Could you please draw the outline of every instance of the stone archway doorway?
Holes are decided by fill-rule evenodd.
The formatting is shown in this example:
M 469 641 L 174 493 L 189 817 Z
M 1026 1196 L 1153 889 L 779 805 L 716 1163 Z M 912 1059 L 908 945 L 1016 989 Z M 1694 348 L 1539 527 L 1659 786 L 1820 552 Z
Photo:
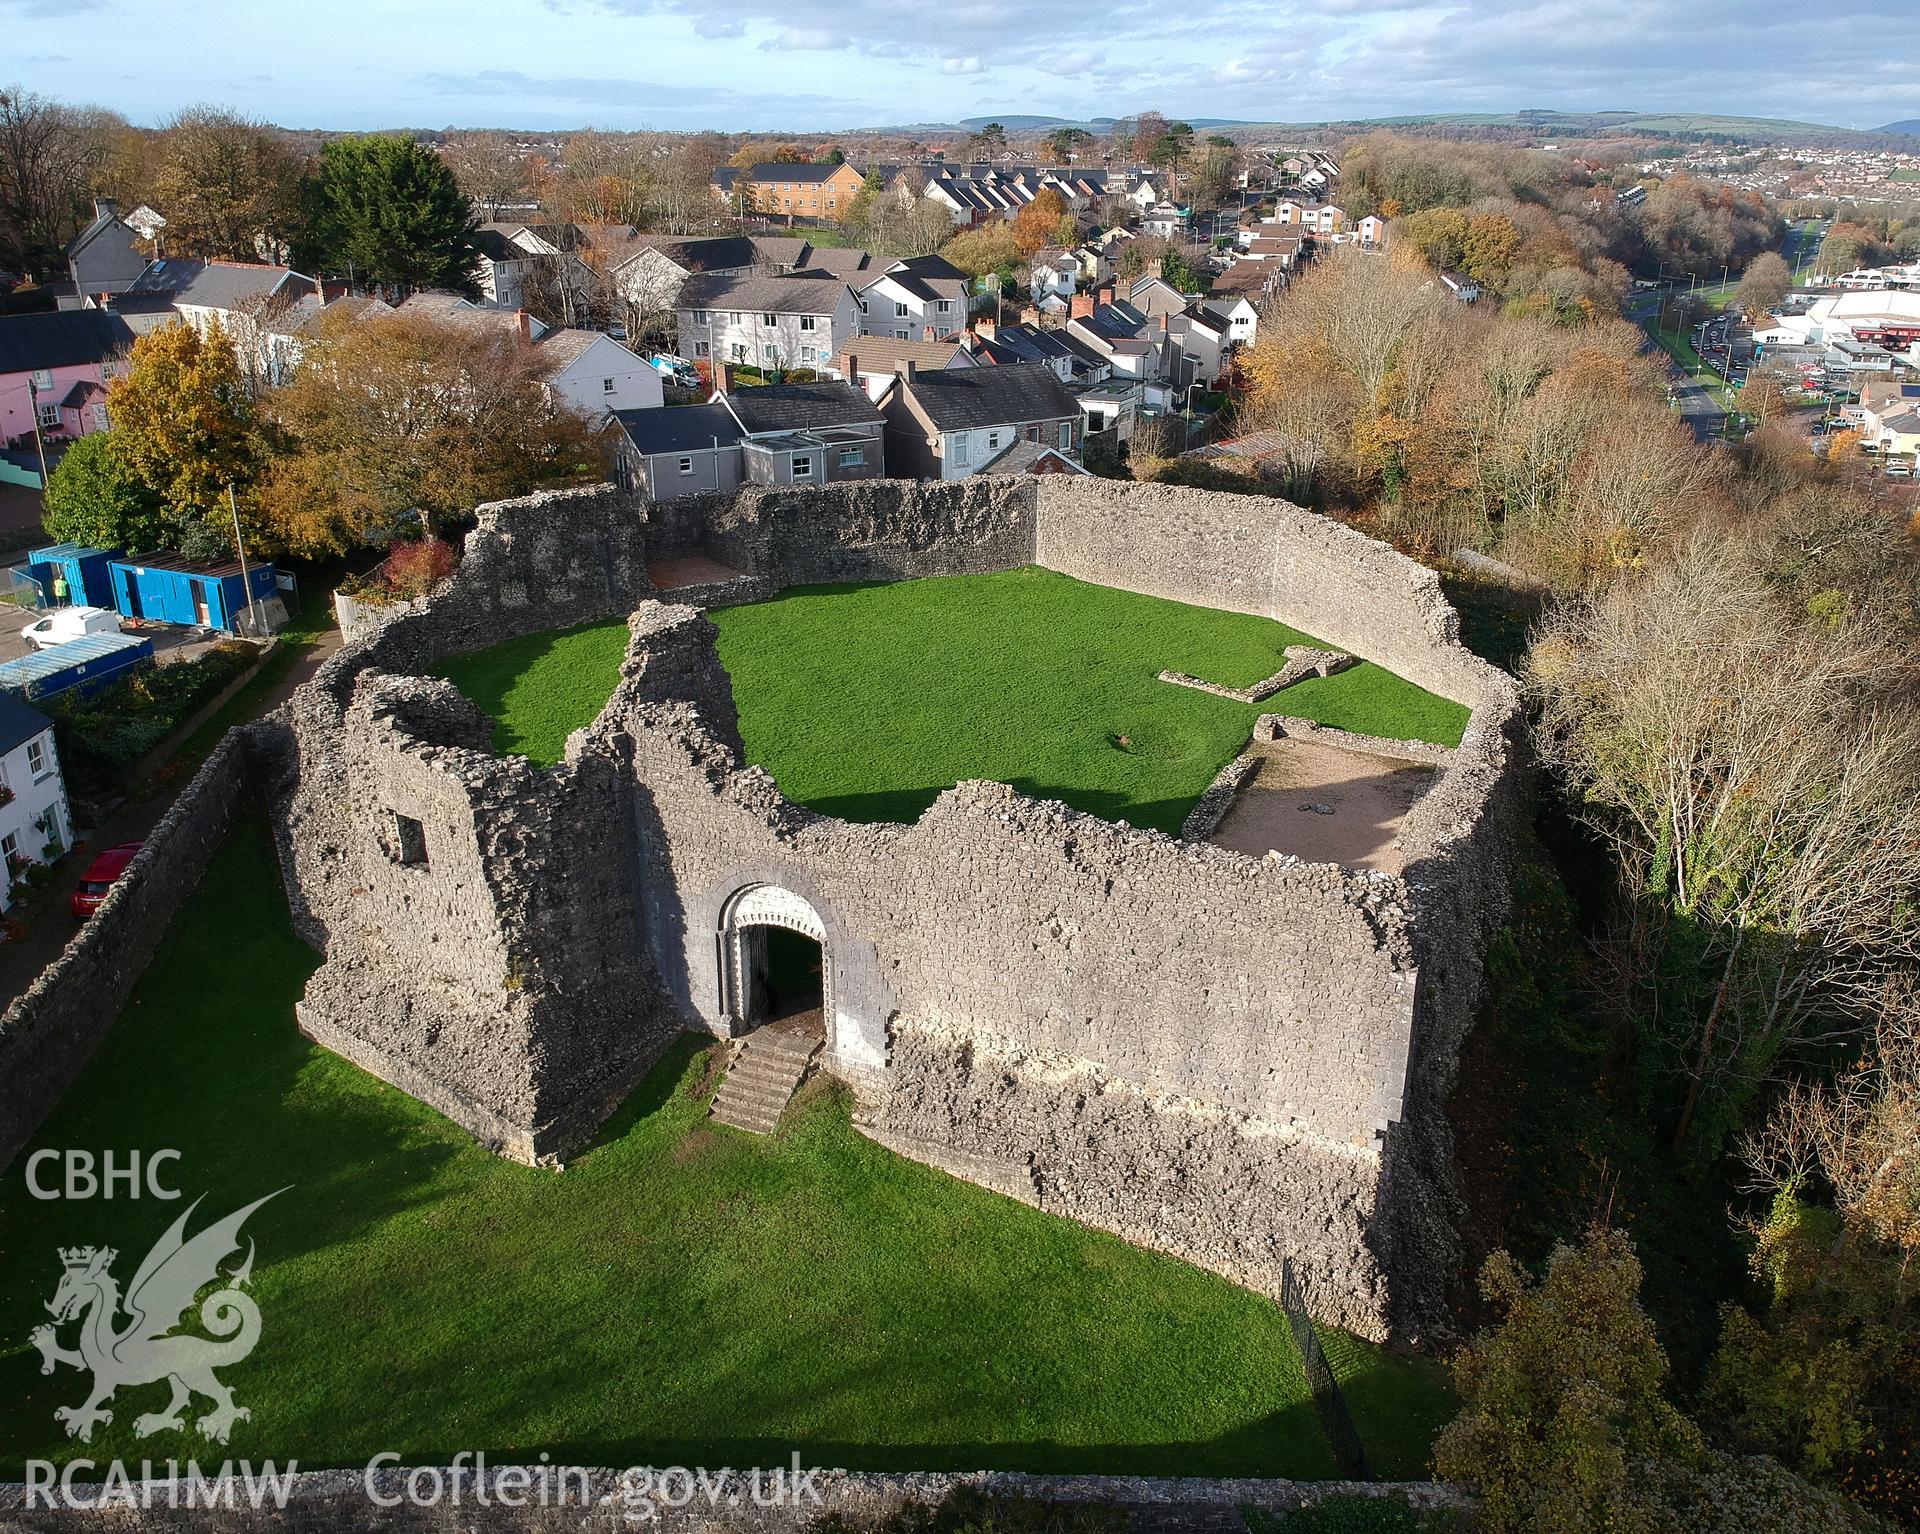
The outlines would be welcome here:
M 736 1038 L 763 1027 L 810 1035 L 831 1044 L 833 1008 L 832 965 L 824 922 L 809 902 L 791 891 L 773 884 L 747 886 L 730 897 L 723 908 L 720 935 L 722 955 L 723 1011 Z

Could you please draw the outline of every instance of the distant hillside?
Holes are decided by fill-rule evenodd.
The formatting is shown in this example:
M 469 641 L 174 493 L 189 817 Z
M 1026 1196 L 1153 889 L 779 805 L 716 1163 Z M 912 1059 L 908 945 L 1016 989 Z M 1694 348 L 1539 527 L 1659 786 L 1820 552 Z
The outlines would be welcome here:
M 1920 118 L 1904 120 L 1887 125 L 1876 131 L 1880 133 L 1910 135 L 1920 135 Z

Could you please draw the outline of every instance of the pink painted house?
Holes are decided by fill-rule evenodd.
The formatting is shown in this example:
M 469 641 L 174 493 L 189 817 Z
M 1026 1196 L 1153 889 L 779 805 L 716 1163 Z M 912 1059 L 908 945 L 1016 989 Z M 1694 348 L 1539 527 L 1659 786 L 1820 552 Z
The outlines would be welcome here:
M 120 315 L 100 310 L 81 309 L 0 317 L 0 446 L 33 446 L 36 418 L 44 441 L 68 440 L 107 428 L 105 394 L 107 381 L 123 374 L 135 334 Z

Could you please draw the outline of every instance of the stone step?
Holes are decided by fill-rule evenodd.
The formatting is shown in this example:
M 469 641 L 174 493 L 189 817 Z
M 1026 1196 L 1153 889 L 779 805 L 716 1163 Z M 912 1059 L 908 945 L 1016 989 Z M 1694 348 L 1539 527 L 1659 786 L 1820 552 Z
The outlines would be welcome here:
M 763 1134 L 771 1133 L 820 1049 L 822 1042 L 801 1033 L 767 1033 L 750 1036 L 739 1048 L 715 1095 L 708 1114 L 714 1121 L 748 1132 Z

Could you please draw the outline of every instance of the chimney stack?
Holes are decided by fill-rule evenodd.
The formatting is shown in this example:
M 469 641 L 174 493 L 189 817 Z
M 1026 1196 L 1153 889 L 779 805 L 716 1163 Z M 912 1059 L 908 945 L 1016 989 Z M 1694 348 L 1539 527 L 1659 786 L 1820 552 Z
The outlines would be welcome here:
M 95 197 L 94 204 L 96 218 L 112 218 L 117 217 L 117 199 L 110 197 Z
M 527 311 L 521 309 L 516 311 L 515 317 L 520 338 L 523 343 L 530 344 L 532 339 L 531 328 L 531 318 Z
M 1076 293 L 1070 298 L 1068 319 L 1090 317 L 1096 306 L 1096 295 Z
M 992 318 L 984 316 L 975 321 L 974 330 L 977 336 L 984 340 L 993 340 L 997 334 L 997 322 Z
M 847 381 L 858 388 L 860 381 L 860 373 L 857 355 L 850 352 L 846 356 L 846 369 Z
M 731 393 L 731 365 L 723 361 L 716 361 L 713 368 L 713 387 L 716 394 L 725 395 Z
M 904 362 L 903 376 L 910 384 L 917 378 L 917 364 L 913 359 L 909 359 Z

